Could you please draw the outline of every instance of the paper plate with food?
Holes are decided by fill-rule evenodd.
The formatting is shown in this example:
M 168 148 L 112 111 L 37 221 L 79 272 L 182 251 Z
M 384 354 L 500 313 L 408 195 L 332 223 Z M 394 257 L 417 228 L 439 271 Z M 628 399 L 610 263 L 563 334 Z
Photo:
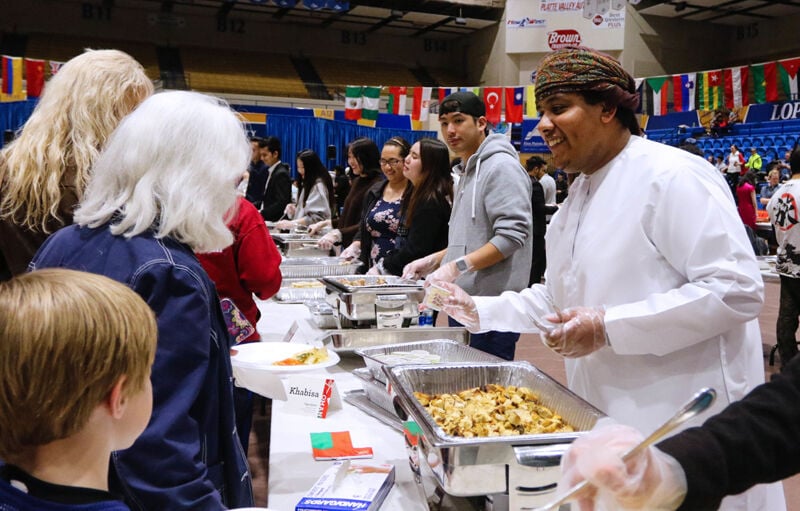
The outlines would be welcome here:
M 301 372 L 311 371 L 336 365 L 340 360 L 338 354 L 324 347 L 318 347 L 307 344 L 280 342 L 255 342 L 233 347 L 231 354 L 231 361 L 233 366 L 245 369 L 255 369 L 270 372 L 280 373 Z

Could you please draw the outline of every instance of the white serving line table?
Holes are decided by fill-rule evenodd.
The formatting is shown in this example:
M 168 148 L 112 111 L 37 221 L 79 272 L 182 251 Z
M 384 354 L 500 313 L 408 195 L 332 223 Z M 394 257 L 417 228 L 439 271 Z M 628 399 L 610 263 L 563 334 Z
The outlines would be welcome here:
M 269 456 L 268 508 L 280 511 L 294 511 L 296 504 L 333 462 L 329 461 L 315 461 L 311 455 L 310 432 L 322 432 L 349 431 L 354 447 L 368 446 L 373 448 L 374 456 L 371 461 L 394 464 L 396 473 L 395 484 L 381 507 L 382 511 L 427 511 L 428 507 L 414 479 L 410 468 L 402 434 L 343 401 L 342 409 L 329 411 L 327 418 L 321 419 L 294 414 L 284 410 L 285 402 L 273 399 Z M 305 332 L 313 331 L 314 327 L 310 320 L 310 312 L 303 304 L 282 304 L 271 301 L 257 301 L 262 316 L 257 327 L 264 341 L 281 341 L 295 321 L 305 323 L 303 327 Z M 320 370 L 334 378 L 339 394 L 343 397 L 345 392 L 361 388 L 360 380 L 350 372 L 354 369 L 363 366 L 363 360 L 343 355 L 340 365 Z M 425 488 L 432 493 L 433 481 L 426 481 Z M 324 334 L 324 330 L 316 329 L 320 336 Z

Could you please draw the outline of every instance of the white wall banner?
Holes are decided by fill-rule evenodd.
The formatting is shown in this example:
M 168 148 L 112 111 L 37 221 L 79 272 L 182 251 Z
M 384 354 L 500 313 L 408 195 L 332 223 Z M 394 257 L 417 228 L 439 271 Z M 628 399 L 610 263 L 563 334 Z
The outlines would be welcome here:
M 622 0 L 514 0 L 508 0 L 506 4 L 506 52 L 511 53 L 545 53 L 569 46 L 582 45 L 605 51 L 622 50 L 624 46 L 624 31 L 626 2 Z M 521 29 L 536 28 L 541 30 L 521 30 Z

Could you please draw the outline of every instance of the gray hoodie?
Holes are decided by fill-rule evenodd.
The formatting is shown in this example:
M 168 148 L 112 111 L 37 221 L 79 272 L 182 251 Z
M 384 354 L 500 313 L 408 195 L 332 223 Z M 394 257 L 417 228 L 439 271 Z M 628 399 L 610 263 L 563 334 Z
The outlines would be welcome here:
M 490 242 L 505 256 L 504 260 L 488 268 L 465 274 L 455 282 L 469 293 L 473 295 L 495 296 L 506 290 L 518 291 L 527 287 L 531 262 L 532 215 L 531 206 L 531 185 L 529 177 L 520 163 L 516 151 L 503 134 L 492 134 L 486 138 L 472 157 L 455 168 L 461 175 L 456 188 L 449 226 L 449 241 L 443 264 L 463 256 Z

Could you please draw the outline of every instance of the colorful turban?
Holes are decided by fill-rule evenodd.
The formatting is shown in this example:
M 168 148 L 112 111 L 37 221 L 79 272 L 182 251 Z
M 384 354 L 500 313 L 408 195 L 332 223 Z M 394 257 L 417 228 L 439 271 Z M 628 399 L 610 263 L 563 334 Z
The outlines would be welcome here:
M 578 47 L 558 50 L 546 56 L 540 63 L 536 73 L 535 84 L 535 95 L 538 102 L 555 93 L 571 93 L 589 91 L 600 91 L 608 89 L 616 85 L 629 94 L 636 94 L 635 80 L 622 67 L 617 60 L 605 54 L 589 48 Z

